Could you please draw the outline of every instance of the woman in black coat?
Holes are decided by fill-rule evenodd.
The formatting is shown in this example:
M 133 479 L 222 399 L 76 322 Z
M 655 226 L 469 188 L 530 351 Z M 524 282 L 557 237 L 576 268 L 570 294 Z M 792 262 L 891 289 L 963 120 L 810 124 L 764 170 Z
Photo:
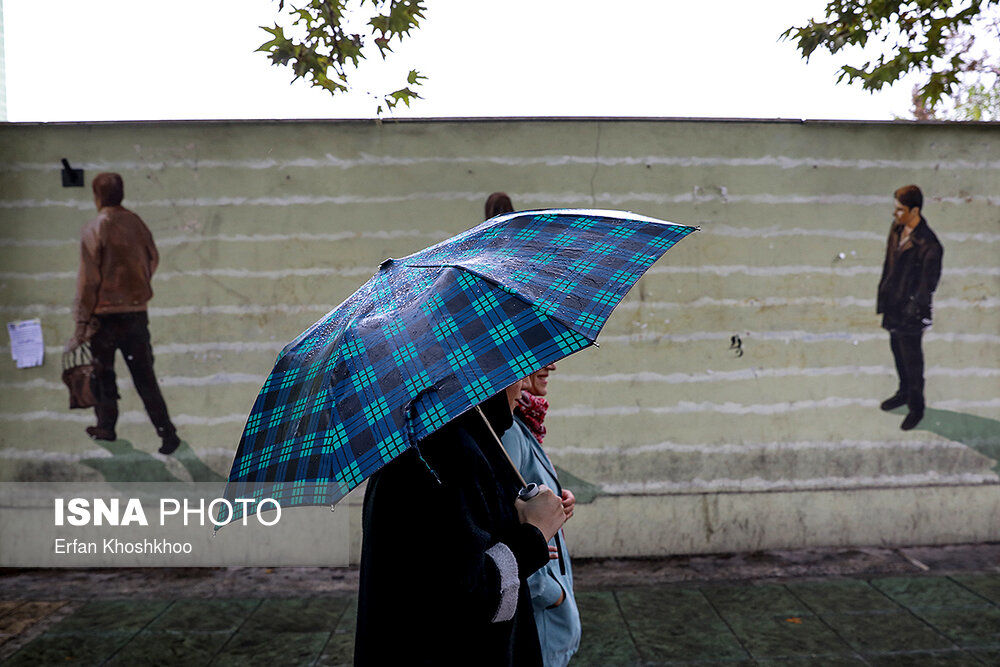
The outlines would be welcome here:
M 547 541 L 565 519 L 559 498 L 547 490 L 527 503 L 516 499 L 520 486 L 509 464 L 475 410 L 469 411 L 420 443 L 418 452 L 412 448 L 376 472 L 369 480 L 365 496 L 355 659 L 356 665 L 437 664 L 542 665 L 542 661 L 526 578 L 549 560 Z M 498 436 L 513 424 L 506 396 L 503 391 L 481 405 Z

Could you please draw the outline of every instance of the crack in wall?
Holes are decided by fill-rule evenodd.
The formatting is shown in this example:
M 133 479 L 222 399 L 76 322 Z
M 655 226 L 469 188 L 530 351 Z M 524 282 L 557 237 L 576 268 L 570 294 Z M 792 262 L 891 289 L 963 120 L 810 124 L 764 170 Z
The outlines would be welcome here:
M 602 127 L 600 120 L 596 124 L 596 129 L 595 150 L 594 157 L 595 161 L 594 168 L 590 181 L 590 186 L 591 206 L 596 209 L 596 200 L 595 183 L 597 174 L 600 167 L 599 154 L 600 156 L 600 143 Z

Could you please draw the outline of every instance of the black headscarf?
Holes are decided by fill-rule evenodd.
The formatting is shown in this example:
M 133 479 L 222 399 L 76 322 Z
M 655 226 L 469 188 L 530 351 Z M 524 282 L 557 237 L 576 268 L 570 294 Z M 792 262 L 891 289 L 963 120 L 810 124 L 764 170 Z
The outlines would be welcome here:
M 489 219 L 498 215 L 514 212 L 514 208 L 510 198 L 505 192 L 494 192 L 488 198 L 485 204 L 485 219 Z
M 428 467 L 435 471 L 440 467 L 447 469 L 451 467 L 452 459 L 449 449 L 460 431 L 464 431 L 473 438 L 482 454 L 488 461 L 497 474 L 496 482 L 498 498 L 512 503 L 520 485 L 510 463 L 505 456 L 477 410 L 473 407 L 419 443 L 417 447 L 420 454 L 424 456 Z M 501 391 L 478 406 L 489 422 L 498 439 L 513 425 L 513 418 L 505 390 Z

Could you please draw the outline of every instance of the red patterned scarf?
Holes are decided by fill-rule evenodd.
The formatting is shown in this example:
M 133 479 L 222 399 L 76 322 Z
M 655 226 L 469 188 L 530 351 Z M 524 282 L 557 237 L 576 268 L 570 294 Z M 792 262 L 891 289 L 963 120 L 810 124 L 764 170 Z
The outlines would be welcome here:
M 517 404 L 514 409 L 516 415 L 523 420 L 539 443 L 541 444 L 546 434 L 546 428 L 543 423 L 549 405 L 546 399 L 532 394 L 523 390 Z

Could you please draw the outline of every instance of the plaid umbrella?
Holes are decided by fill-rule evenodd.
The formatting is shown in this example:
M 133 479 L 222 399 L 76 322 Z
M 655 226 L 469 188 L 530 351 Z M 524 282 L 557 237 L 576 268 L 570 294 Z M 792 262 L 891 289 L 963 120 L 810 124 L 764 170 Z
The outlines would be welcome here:
M 402 259 L 388 259 L 358 291 L 299 336 L 282 351 L 254 404 L 239 444 L 225 493 L 226 498 L 275 498 L 283 506 L 333 504 L 386 463 L 463 412 L 538 369 L 592 344 L 612 311 L 638 279 L 670 247 L 696 229 L 627 213 L 595 210 L 544 210 L 519 212 L 493 218 L 464 233 Z

